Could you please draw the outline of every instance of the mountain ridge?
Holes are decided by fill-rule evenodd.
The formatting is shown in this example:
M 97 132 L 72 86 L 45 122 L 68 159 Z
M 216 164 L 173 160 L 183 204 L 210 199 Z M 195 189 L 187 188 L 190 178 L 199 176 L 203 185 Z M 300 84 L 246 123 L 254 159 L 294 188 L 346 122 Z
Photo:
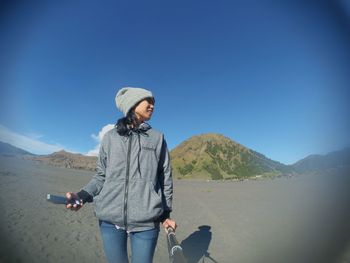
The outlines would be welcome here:
M 221 134 L 213 133 L 205 133 L 203 134 L 195 135 L 185 140 L 170 151 L 170 155 L 172 164 L 174 178 L 183 179 L 208 179 L 213 180 L 238 179 L 266 177 L 271 178 L 278 176 L 300 174 L 315 173 L 345 167 L 350 167 L 350 146 L 341 150 L 331 152 L 325 155 L 316 154 L 310 155 L 298 161 L 291 165 L 287 165 L 273 160 L 260 153 L 248 148 Z M 14 156 L 54 166 L 94 171 L 96 167 L 97 157 L 67 152 L 63 150 L 46 155 L 36 155 L 14 146 L 0 141 L 0 155 Z

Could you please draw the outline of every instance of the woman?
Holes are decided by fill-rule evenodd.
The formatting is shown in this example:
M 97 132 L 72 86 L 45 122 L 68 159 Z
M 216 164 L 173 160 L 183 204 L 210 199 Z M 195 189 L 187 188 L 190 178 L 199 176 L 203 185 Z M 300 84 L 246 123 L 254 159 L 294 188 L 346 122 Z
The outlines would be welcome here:
M 169 154 L 163 134 L 153 129 L 145 121 L 150 120 L 154 109 L 154 98 L 151 92 L 145 89 L 127 87 L 119 90 L 115 98 L 117 108 L 126 116 L 118 120 L 114 129 L 106 133 L 101 143 L 97 166 L 97 173 L 87 185 L 78 193 L 68 192 L 66 195 L 68 199 L 80 200 L 80 204 L 68 204 L 67 208 L 76 211 L 80 209 L 84 203 L 93 201 L 96 215 L 98 218 L 105 252 L 108 262 L 128 262 L 127 249 L 127 235 L 131 239 L 131 261 L 135 263 L 140 262 L 144 263 L 152 261 L 158 237 L 160 222 L 166 228 L 171 227 L 176 229 L 176 223 L 169 218 L 172 207 L 173 186 Z

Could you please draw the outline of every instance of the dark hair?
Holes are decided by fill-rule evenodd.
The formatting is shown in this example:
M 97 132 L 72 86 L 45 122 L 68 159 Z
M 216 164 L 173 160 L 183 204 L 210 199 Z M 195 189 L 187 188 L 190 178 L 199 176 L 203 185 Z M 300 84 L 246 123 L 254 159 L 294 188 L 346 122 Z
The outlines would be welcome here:
M 119 135 L 123 136 L 127 136 L 132 129 L 131 127 L 135 127 L 136 125 L 136 115 L 133 109 L 131 109 L 127 114 L 126 116 L 121 118 L 117 121 L 116 128 Z

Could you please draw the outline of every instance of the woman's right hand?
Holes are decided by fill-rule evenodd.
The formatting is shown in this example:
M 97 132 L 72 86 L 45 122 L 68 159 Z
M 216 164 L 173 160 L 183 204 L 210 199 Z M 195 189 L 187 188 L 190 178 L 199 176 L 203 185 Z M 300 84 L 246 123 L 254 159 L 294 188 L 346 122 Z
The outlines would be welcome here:
M 71 192 L 67 192 L 66 195 L 66 197 L 68 201 L 72 199 L 75 200 L 77 200 L 81 203 L 77 204 L 71 204 L 69 201 L 68 204 L 66 206 L 66 208 L 71 210 L 74 211 L 78 211 L 83 205 L 83 200 L 79 199 L 79 196 L 75 193 Z
M 167 231 L 167 230 L 169 227 L 173 229 L 175 231 L 177 227 L 177 225 L 175 221 L 169 218 L 165 220 L 162 224 L 166 231 Z

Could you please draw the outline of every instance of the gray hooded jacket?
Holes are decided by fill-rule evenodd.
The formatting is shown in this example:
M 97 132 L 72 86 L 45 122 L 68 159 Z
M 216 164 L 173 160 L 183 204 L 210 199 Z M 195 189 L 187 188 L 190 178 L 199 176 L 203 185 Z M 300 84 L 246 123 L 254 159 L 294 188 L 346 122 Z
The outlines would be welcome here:
M 97 165 L 97 172 L 93 179 L 82 189 L 92 196 L 96 215 L 100 220 L 104 220 L 117 225 L 129 231 L 142 231 L 157 227 L 163 214 L 171 211 L 172 207 L 173 184 L 169 154 L 163 134 L 153 129 L 147 124 L 143 123 L 137 131 L 130 132 L 129 136 L 120 136 L 115 128 L 106 133 L 101 144 Z

